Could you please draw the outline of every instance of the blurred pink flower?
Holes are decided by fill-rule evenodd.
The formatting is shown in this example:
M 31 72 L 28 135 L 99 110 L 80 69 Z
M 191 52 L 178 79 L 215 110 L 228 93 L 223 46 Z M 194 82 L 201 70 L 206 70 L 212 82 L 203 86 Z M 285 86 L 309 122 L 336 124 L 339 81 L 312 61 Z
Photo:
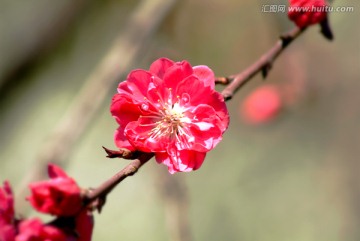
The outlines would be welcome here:
M 13 194 L 9 183 L 6 181 L 3 186 L 4 187 L 0 187 L 0 240 L 3 241 L 13 241 L 14 239 L 16 230 L 15 229 L 14 207 L 14 203 Z
M 326 1 L 324 0 L 289 0 L 290 4 L 288 15 L 289 19 L 295 22 L 295 23 L 299 28 L 303 28 L 313 24 L 315 24 L 319 23 L 325 19 L 326 19 L 327 15 L 326 8 L 328 5 Z
M 74 180 L 70 177 L 59 167 L 53 164 L 49 164 L 48 169 L 48 173 L 50 180 L 31 183 L 29 186 L 31 190 L 31 196 L 27 197 L 33 207 L 37 210 L 41 212 L 59 216 L 71 216 L 79 212 L 82 206 L 81 190 Z
M 241 108 L 241 113 L 246 122 L 253 124 L 259 124 L 267 122 L 271 120 L 278 114 L 282 107 L 282 102 L 278 88 L 274 86 L 269 85 L 265 85 L 258 88 L 249 94 L 243 102 Z
M 19 234 L 16 236 L 15 241 L 67 241 L 67 238 L 65 234 L 59 229 L 55 227 L 48 225 L 44 225 L 41 221 L 40 219 L 34 218 L 33 219 L 29 219 L 22 221 L 19 225 Z
M 75 240 L 78 241 L 91 241 L 93 228 L 94 224 L 93 216 L 91 212 L 85 209 L 84 208 L 75 218 L 75 223 L 76 227 L 75 228 L 75 233 L 76 231 L 78 238 Z
M 223 97 L 214 88 L 214 72 L 206 66 L 198 66 L 192 67 L 187 61 L 177 62 L 164 58 L 160 58 L 151 64 L 149 71 L 139 69 L 131 72 L 125 81 L 120 83 L 118 87 L 118 93 L 113 98 L 111 106 L 111 112 L 120 126 L 115 134 L 115 142 L 118 147 L 155 153 L 156 162 L 166 164 L 170 173 L 181 172 L 186 172 L 198 169 L 203 163 L 206 153 L 215 147 L 220 141 L 229 123 L 229 115 Z

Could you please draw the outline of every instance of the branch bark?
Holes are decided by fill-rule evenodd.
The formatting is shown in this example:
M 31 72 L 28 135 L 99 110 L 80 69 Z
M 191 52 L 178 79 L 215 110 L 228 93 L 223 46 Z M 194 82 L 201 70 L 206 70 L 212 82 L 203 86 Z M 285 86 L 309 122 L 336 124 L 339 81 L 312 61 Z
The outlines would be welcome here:
M 150 160 L 154 155 L 153 153 L 141 153 L 138 158 L 134 160 L 113 176 L 109 179 L 107 180 L 98 187 L 86 193 L 84 197 L 84 204 L 88 204 L 94 201 L 98 198 L 104 198 L 105 200 L 106 195 L 111 192 L 111 190 L 127 177 L 133 175 L 138 171 L 140 167 Z
M 237 91 L 244 85 L 254 76 L 261 71 L 265 79 L 272 66 L 274 62 L 277 58 L 289 44 L 299 36 L 306 29 L 300 29 L 296 27 L 283 35 L 280 38 L 271 49 L 270 49 L 264 54 L 255 62 L 243 71 L 237 74 L 226 77 L 219 77 L 216 79 L 216 83 L 225 84 L 229 83 L 226 88 L 222 92 L 223 97 L 226 101 L 230 100 Z

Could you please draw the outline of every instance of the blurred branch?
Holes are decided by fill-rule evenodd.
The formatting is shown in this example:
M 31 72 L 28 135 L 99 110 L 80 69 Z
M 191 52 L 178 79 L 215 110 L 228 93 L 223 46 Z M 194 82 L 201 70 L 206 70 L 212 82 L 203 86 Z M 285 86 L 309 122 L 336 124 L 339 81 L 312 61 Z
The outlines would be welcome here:
M 143 47 L 151 38 L 167 14 L 175 4 L 177 0 L 143 0 L 132 14 L 126 27 L 115 40 L 108 52 L 88 78 L 85 83 L 80 92 L 49 137 L 49 141 L 44 146 L 40 148 L 34 167 L 22 181 L 18 200 L 23 200 L 26 194 L 26 185 L 34 180 L 41 179 L 43 175 L 44 166 L 50 162 L 56 163 L 61 165 L 65 165 L 65 160 L 68 156 L 74 144 L 82 135 L 108 95 L 113 87 L 126 72 L 131 65 L 136 59 Z
M 243 71 L 237 74 L 226 77 L 219 77 L 216 79 L 216 83 L 229 84 L 222 92 L 223 97 L 226 101 L 231 99 L 236 92 L 254 76 L 261 71 L 264 78 L 265 78 L 272 67 L 273 64 L 276 59 L 288 45 L 300 35 L 305 29 L 300 29 L 296 27 L 285 34 L 284 33 L 271 49 L 264 54 L 255 62 Z
M 29 10 L 36 12 L 42 17 L 33 19 L 23 15 L 25 25 L 20 29 L 16 26 L 11 30 L 19 33 L 17 34 L 10 35 L 8 42 L 14 44 L 8 46 L 5 44 L 3 48 L 11 47 L 11 51 L 2 52 L 2 59 L 0 61 L 0 91 L 7 91 L 7 85 L 12 85 L 16 80 L 16 75 L 21 74 L 23 69 L 34 62 L 37 58 L 53 47 L 66 32 L 70 28 L 72 24 L 78 17 L 89 2 L 90 1 L 79 0 L 75 1 L 65 1 L 65 4 L 59 4 L 56 11 L 49 15 L 43 13 L 49 11 L 48 7 L 44 6 L 32 6 Z M 24 38 L 27 40 L 20 43 L 22 44 L 16 44 L 15 38 Z M 23 29 L 31 29 L 33 34 L 28 34 L 27 30 Z M 15 18 L 19 13 L 13 13 L 12 17 Z M 28 7 L 30 7 L 26 5 L 18 8 Z
M 189 211 L 188 193 L 184 179 L 179 179 L 179 178 L 168 175 L 168 173 L 161 170 L 162 172 L 158 174 L 158 189 L 161 195 L 164 207 L 166 224 L 171 241 L 192 241 L 191 229 L 189 223 L 188 215 Z

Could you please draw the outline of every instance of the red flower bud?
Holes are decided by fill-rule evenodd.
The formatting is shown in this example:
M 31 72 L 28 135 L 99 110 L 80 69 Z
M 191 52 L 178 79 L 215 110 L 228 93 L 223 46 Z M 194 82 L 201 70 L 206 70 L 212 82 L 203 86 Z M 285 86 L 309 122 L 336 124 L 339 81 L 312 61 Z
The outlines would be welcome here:
M 93 217 L 91 212 L 85 209 L 84 209 L 75 217 L 76 227 L 76 232 L 78 237 L 77 241 L 91 241 L 92 234 L 94 223 Z
M 321 22 L 326 19 L 327 15 L 326 8 L 328 5 L 326 1 L 324 0 L 290 0 L 290 4 L 288 14 L 289 19 L 295 22 L 295 23 L 299 28 L 303 28 L 313 24 L 316 24 Z
M 52 164 L 49 164 L 48 169 L 48 174 L 51 179 L 46 181 L 43 181 L 32 183 L 29 186 L 31 190 L 31 195 L 28 199 L 33 207 L 37 210 L 41 212 L 59 216 L 71 216 L 77 213 L 81 209 L 82 205 L 81 191 L 79 187 L 73 179 L 67 176 L 67 174 L 60 168 Z
M 41 219 L 34 218 L 33 219 L 29 219 L 22 221 L 19 225 L 19 234 L 16 236 L 15 241 L 67 241 L 66 236 L 61 230 L 55 227 L 49 225 L 45 225 L 39 220 Z
M 15 220 L 14 215 L 14 203 L 12 191 L 9 183 L 8 182 L 4 182 L 4 184 L 2 188 L 0 186 L 0 240 L 3 241 L 13 241 L 15 236 L 15 228 L 14 224 Z

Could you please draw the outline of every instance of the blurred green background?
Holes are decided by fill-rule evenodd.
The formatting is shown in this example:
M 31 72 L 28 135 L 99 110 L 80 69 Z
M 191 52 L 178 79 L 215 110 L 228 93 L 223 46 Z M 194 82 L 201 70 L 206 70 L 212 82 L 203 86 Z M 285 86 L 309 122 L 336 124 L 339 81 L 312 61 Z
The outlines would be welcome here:
M 248 92 L 265 83 L 257 76 L 228 103 L 231 116 L 231 124 L 221 143 L 209 153 L 202 168 L 195 172 L 169 175 L 165 166 L 159 165 L 153 160 L 143 167 L 138 174 L 125 180 L 108 197 L 107 203 L 101 215 L 95 214 L 94 240 L 188 240 L 297 241 L 360 241 L 360 94 L 360 32 L 359 28 L 360 6 L 357 0 L 334 1 L 334 6 L 354 6 L 354 12 L 330 13 L 330 20 L 335 36 L 334 42 L 326 41 L 319 33 L 319 26 L 312 27 L 291 45 L 276 62 L 266 82 L 292 89 L 291 103 L 273 122 L 258 126 L 251 126 L 243 122 L 239 115 L 240 104 Z M 16 191 L 20 192 L 23 179 L 33 168 L 39 165 L 37 161 L 42 152 L 46 152 L 46 143 L 56 136 L 53 131 L 79 93 L 80 89 L 104 56 L 117 36 L 124 34 L 129 18 L 141 1 L 103 0 L 52 1 L 38 0 L 20 1 L 0 0 L 0 181 L 9 180 Z M 287 1 L 217 0 L 178 0 L 171 8 L 154 34 L 147 40 L 135 61 L 131 63 L 117 83 L 123 79 L 131 68 L 148 68 L 151 61 L 163 56 L 179 61 L 185 59 L 193 65 L 205 64 L 211 67 L 219 77 L 242 71 L 274 44 L 280 34 L 294 27 L 284 13 L 263 13 L 260 8 L 265 4 L 283 3 Z M 95 187 L 126 165 L 128 161 L 106 159 L 101 146 L 115 149 L 113 134 L 117 126 L 109 112 L 111 97 L 116 91 L 117 82 L 112 89 L 84 132 L 67 153 L 63 167 L 84 187 Z M 27 203 L 16 199 L 18 210 L 26 210 Z M 40 166 L 44 174 L 47 168 Z

